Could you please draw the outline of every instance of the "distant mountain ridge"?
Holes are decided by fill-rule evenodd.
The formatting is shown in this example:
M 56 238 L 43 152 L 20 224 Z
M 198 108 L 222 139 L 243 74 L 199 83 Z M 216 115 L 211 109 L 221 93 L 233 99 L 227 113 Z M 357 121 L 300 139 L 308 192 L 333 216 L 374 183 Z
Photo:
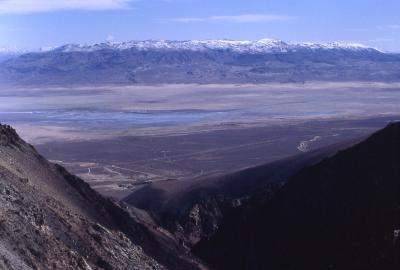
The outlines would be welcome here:
M 88 52 L 102 50 L 106 49 L 123 51 L 122 50 L 136 49 L 144 51 L 155 50 L 175 50 L 179 51 L 184 50 L 196 51 L 217 50 L 229 50 L 238 53 L 269 53 L 295 51 L 300 49 L 317 50 L 341 50 L 364 51 L 377 51 L 377 49 L 368 47 L 361 44 L 343 43 L 338 42 L 326 43 L 288 43 L 281 40 L 271 39 L 263 39 L 255 41 L 243 40 L 239 41 L 222 39 L 223 40 L 191 40 L 183 41 L 161 40 L 130 41 L 126 42 L 114 42 L 98 43 L 89 45 L 81 44 L 69 44 L 55 48 L 53 49 L 56 51 L 69 52 Z
M 157 40 L 101 43 L 89 45 L 71 44 L 21 55 L 0 63 L 0 83 L 13 84 L 34 84 L 38 85 L 55 84 L 149 84 L 184 83 L 253 83 L 284 82 L 327 81 L 400 81 L 400 55 L 382 52 L 359 44 L 331 43 L 324 44 L 310 43 L 287 43 L 281 40 L 264 39 L 257 41 L 207 40 L 175 41 Z

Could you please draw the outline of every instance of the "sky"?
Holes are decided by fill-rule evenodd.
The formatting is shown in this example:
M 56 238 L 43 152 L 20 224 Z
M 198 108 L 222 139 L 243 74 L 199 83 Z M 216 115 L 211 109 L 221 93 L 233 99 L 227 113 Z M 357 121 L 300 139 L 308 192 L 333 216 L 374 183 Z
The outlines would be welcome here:
M 41 47 L 54 46 L 70 43 L 95 43 L 100 42 L 157 39 L 182 40 L 197 39 L 215 39 L 256 40 L 266 38 L 273 38 L 291 42 L 328 42 L 337 41 L 363 44 L 383 50 L 400 52 L 400 0 L 394 0 L 0 0 L 0 46 L 7 46 L 30 49 Z

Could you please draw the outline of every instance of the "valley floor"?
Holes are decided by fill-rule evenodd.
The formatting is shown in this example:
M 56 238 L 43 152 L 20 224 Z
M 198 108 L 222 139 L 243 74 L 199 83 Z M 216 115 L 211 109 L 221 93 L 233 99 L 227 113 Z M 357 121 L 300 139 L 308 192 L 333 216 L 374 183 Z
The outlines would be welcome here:
M 221 174 L 269 162 L 327 145 L 367 135 L 393 121 L 399 119 L 400 85 L 387 83 L 340 83 L 314 82 L 305 84 L 234 85 L 186 85 L 122 86 L 18 88 L 3 88 L 0 92 L 0 121 L 14 126 L 24 139 L 33 144 L 47 158 L 61 164 L 90 183 L 95 188 L 104 194 L 120 198 L 148 182 L 200 178 L 215 174 Z
M 340 120 L 310 121 L 294 124 L 247 128 L 228 128 L 224 130 L 199 132 L 191 134 L 163 136 L 136 136 L 120 137 L 109 140 L 98 140 L 71 142 L 53 142 L 37 145 L 38 151 L 51 160 L 62 165 L 85 180 L 101 193 L 119 198 L 129 194 L 133 190 L 154 181 L 176 181 L 196 178 L 200 179 L 211 175 L 227 173 L 245 168 L 267 163 L 329 145 L 366 136 L 383 127 L 395 117 L 383 117 L 360 120 Z

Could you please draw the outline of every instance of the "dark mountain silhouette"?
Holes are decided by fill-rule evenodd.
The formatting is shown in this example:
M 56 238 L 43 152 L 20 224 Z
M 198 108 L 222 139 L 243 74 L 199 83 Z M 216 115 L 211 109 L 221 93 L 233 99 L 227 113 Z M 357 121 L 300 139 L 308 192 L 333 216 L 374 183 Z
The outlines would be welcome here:
M 359 140 L 353 140 L 325 147 L 311 152 L 264 165 L 246 169 L 235 173 L 207 178 L 176 181 L 156 182 L 134 192 L 122 201 L 146 211 L 154 218 L 157 223 L 173 232 L 177 238 L 189 245 L 193 245 L 203 238 L 211 236 L 218 229 L 221 219 L 253 196 L 269 197 L 284 184 L 288 177 L 303 168 L 319 162 L 324 158 L 335 153 L 340 149 L 346 148 Z
M 172 238 L 156 227 L 150 218 L 143 212 L 133 208 L 127 209 L 101 196 L 80 179 L 70 174 L 63 168 L 48 162 L 38 154 L 32 146 L 22 141 L 11 127 L 0 125 L 0 269 L 7 269 L 162 269 L 204 269 L 204 267 L 192 257 Z
M 217 269 L 364 269 L 400 269 L 400 123 L 395 123 L 376 133 L 366 140 L 310 167 L 303 169 L 288 179 L 287 183 L 268 201 L 262 196 L 254 197 L 223 220 L 220 228 L 213 236 L 200 242 L 194 249 L 195 253 Z

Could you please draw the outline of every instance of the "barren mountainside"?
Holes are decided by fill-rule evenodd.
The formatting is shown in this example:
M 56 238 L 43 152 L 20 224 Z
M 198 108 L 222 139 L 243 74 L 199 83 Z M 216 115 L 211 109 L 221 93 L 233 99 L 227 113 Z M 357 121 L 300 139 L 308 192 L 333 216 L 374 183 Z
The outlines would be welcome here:
M 266 39 L 257 41 L 208 40 L 204 41 L 169 41 L 157 40 L 114 43 L 103 43 L 90 45 L 70 44 L 46 51 L 29 53 L 0 62 L 0 82 L 8 84 L 35 84 L 39 85 L 56 84 L 122 84 L 205 83 L 257 83 L 280 82 L 331 81 L 399 81 L 400 55 L 387 53 L 355 44 L 342 44 L 338 43 L 322 44 L 303 43 L 292 44 L 277 40 Z
M 11 127 L 0 124 L 0 265 L 0 269 L 122 269 L 205 269 L 170 237 L 155 226 L 145 214 L 132 208 L 128 210 L 112 201 L 101 196 L 80 179 L 70 174 L 61 167 L 48 162 L 38 154 L 32 146 L 22 141 Z
M 216 234 L 200 242 L 194 249 L 196 253 L 216 269 L 336 269 L 399 269 L 400 261 L 400 123 L 395 123 L 374 134 L 366 140 L 316 164 L 301 170 L 289 178 L 286 184 L 271 198 L 265 201 L 265 196 L 255 197 L 225 218 Z
M 22 140 L 11 127 L 0 124 L 0 269 L 183 269 L 209 269 L 191 253 L 197 255 L 214 269 L 372 269 L 398 269 L 400 265 L 400 165 L 400 123 L 393 123 L 362 142 L 355 140 L 334 145 L 290 158 L 227 175 L 187 181 L 168 181 L 152 184 L 132 194 L 119 203 L 101 196 L 80 179 L 70 174 L 60 166 L 50 163 L 38 154 L 33 147 Z

